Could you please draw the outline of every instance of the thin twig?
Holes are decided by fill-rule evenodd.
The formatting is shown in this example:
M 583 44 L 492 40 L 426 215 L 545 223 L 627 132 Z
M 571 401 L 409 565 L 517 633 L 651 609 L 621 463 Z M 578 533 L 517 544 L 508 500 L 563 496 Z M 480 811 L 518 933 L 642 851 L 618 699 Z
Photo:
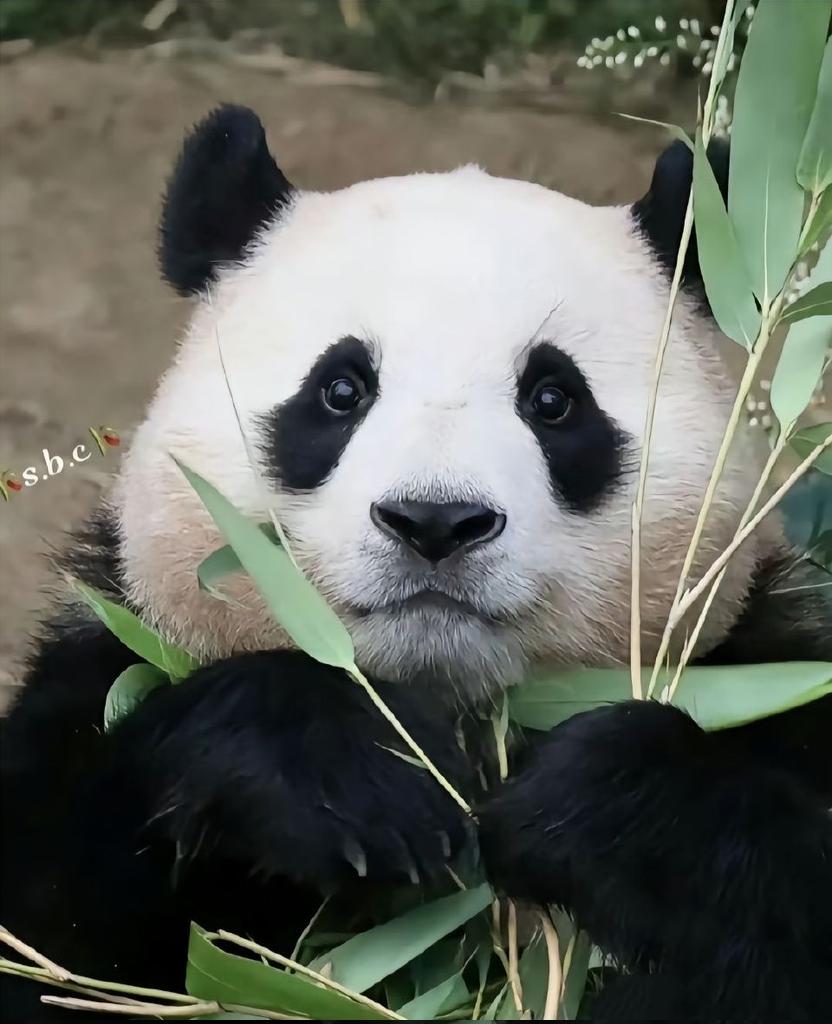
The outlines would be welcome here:
M 101 991 L 90 987 L 78 985 L 68 981 L 59 981 L 44 972 L 43 976 L 11 969 L 0 963 L 0 974 L 6 974 L 10 976 L 32 980 L 40 984 L 57 988 L 63 991 L 72 992 L 82 995 L 90 995 L 100 999 L 105 998 Z M 143 1005 L 142 1001 L 137 999 L 112 993 L 107 993 L 106 997 L 109 1001 L 121 1003 L 125 1005 Z
M 284 967 L 290 968 L 295 971 L 357 1003 L 361 1004 L 381 1014 L 387 1019 L 399 1020 L 406 1019 L 364 995 L 353 991 L 321 973 L 243 937 L 224 930 L 220 930 L 212 935 L 222 940 L 242 947 Z
M 374 705 L 393 727 L 403 741 L 442 787 L 461 808 L 467 815 L 472 816 L 472 808 L 435 766 L 424 751 L 411 736 L 378 694 L 361 670 L 354 664 L 347 670 L 350 675 L 365 691 Z
M 547 949 L 549 974 L 544 1009 L 542 1019 L 547 1020 L 559 1020 L 559 1010 L 563 980 L 563 973 L 561 968 L 559 942 L 558 937 L 550 916 L 546 910 L 541 909 L 539 913 Z
M 298 960 L 302 946 L 308 936 L 332 898 L 331 895 L 327 895 L 323 900 L 306 925 L 300 934 L 290 955 L 291 960 Z
M 681 618 L 679 607 L 719 483 L 745 406 L 745 402 L 765 351 L 770 337 L 769 325 L 764 321 L 765 330 L 762 329 L 754 349 L 748 358 L 721 444 L 715 461 L 679 576 L 674 597 L 656 656 L 647 692 L 648 698 L 653 695 L 664 660 L 668 652 L 672 633 Z
M 516 906 L 512 900 L 508 900 L 507 927 L 508 965 L 509 969 L 508 976 L 516 1011 L 521 1014 L 523 1010 L 523 1001 L 522 984 L 519 975 L 519 961 Z
M 693 630 L 685 644 L 676 670 L 665 697 L 666 702 L 672 701 L 686 666 L 692 654 L 718 591 L 728 569 L 727 564 L 717 576 L 705 601 Z M 763 492 L 767 485 L 775 465 L 787 444 L 787 431 L 781 431 L 773 448 L 737 528 L 735 536 L 745 527 L 756 509 Z
M 0 925 L 0 941 L 20 954 L 33 963 L 44 969 L 55 979 L 59 981 L 69 981 L 71 972 L 56 964 L 8 931 L 4 926 Z
M 175 1018 L 189 1018 L 222 1012 L 222 1006 L 216 1002 L 197 1002 L 187 1005 L 168 1005 L 156 1003 L 138 1003 L 131 1005 L 125 1005 L 121 1003 L 45 995 L 40 998 L 42 1003 L 72 1010 L 79 1010 L 129 1016 L 136 1018 L 137 1012 L 141 1011 L 146 1016 L 156 1017 L 164 1019 Z
M 680 618 L 702 594 L 705 589 L 726 564 L 728 560 L 759 524 L 776 506 L 782 498 L 832 444 L 832 433 L 827 438 L 813 449 L 811 453 L 807 456 L 746 525 L 743 529 L 739 530 L 730 544 L 714 562 L 696 585 L 686 592 L 679 606 Z
M 693 186 L 691 182 L 681 235 L 665 313 L 656 353 L 652 386 L 648 399 L 640 461 L 637 491 L 632 510 L 630 641 L 630 661 L 632 696 L 635 700 L 643 697 L 641 649 L 641 612 L 640 601 L 641 531 L 658 395 L 674 310 L 680 288 L 684 264 L 694 222 Z M 707 147 L 712 129 L 715 98 L 721 84 L 714 73 L 710 80 L 703 112 L 701 130 L 703 145 Z M 714 58 L 714 67 L 724 48 L 736 0 L 728 0 Z M 657 655 L 657 664 L 661 664 L 663 654 Z
M 103 981 L 71 973 L 68 979 L 74 984 L 109 993 L 115 992 L 133 996 L 154 999 L 164 999 L 174 1002 L 191 1004 L 198 1001 L 193 997 L 177 992 L 134 986 L 127 984 Z M 0 969 L 5 973 L 10 973 L 40 981 L 50 978 L 57 981 L 48 969 L 16 963 L 0 957 Z

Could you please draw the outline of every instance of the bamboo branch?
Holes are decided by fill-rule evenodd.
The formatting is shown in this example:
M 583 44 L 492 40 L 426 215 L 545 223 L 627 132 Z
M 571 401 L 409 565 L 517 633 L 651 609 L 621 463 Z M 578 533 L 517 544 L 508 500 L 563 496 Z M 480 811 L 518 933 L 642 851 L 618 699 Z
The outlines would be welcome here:
M 541 909 L 539 913 L 547 949 L 549 972 L 546 996 L 542 1020 L 559 1020 L 559 1009 L 564 976 L 561 969 L 559 943 L 558 937 L 550 916 L 546 910 Z
M 640 601 L 641 529 L 658 395 L 673 315 L 680 287 L 684 264 L 693 226 L 693 183 L 691 182 L 680 241 L 665 314 L 656 352 L 652 387 L 648 398 L 636 496 L 632 511 L 630 638 L 630 665 L 632 694 L 635 700 L 643 697 L 641 663 L 641 614 Z M 720 83 L 712 73 L 703 110 L 701 131 L 703 143 L 706 148 L 713 130 L 713 110 Z M 728 0 L 713 61 L 715 66 L 724 50 L 736 0 Z M 661 664 L 664 655 L 658 655 L 656 664 Z M 647 695 L 651 694 L 654 682 L 651 677 L 651 688 Z

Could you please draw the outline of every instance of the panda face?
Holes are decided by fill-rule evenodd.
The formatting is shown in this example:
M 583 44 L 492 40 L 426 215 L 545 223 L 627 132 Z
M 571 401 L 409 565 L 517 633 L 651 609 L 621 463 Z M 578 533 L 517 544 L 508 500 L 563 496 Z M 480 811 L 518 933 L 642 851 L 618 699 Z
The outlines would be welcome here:
M 171 451 L 218 486 L 239 508 L 262 519 L 272 505 L 302 566 L 349 626 L 361 666 L 382 679 L 445 679 L 471 693 L 516 680 L 540 662 L 607 664 L 627 659 L 631 509 L 656 343 L 666 303 L 666 281 L 624 208 L 592 208 L 541 187 L 465 170 L 374 181 L 329 194 L 301 193 L 257 238 L 242 266 L 229 267 L 199 305 L 174 367 L 165 378 L 125 465 L 120 491 L 124 563 L 131 594 L 174 639 L 211 654 L 286 643 L 245 580 L 233 580 L 226 604 L 197 589 L 195 568 L 222 541 L 168 457 Z M 713 331 L 685 298 L 675 320 L 658 408 L 644 540 L 643 615 L 649 645 L 658 636 L 733 396 Z M 703 547 L 706 557 L 728 541 L 756 477 L 756 459 L 744 442 L 726 477 Z M 704 643 L 717 640 L 737 612 L 755 554 L 750 545 L 725 582 Z

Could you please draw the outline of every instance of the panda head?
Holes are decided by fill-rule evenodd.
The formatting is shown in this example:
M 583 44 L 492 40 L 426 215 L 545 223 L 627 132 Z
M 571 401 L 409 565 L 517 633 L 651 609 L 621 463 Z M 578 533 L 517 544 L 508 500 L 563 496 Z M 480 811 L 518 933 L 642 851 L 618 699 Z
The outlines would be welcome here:
M 594 208 L 532 183 L 495 178 L 474 167 L 364 182 L 332 193 L 303 192 L 290 185 L 268 151 L 262 126 L 251 110 L 223 106 L 188 137 L 164 202 L 160 248 L 163 273 L 179 291 L 197 296 L 191 324 L 133 442 L 117 489 L 123 570 L 129 596 L 168 636 L 206 657 L 288 643 L 245 577 L 229 578 L 225 602 L 198 589 L 196 567 L 222 540 L 172 460 L 171 452 L 211 481 L 244 512 L 265 521 L 270 505 L 286 531 L 299 562 L 350 628 L 362 667 L 386 679 L 445 679 L 472 692 L 516 680 L 537 664 L 611 664 L 628 657 L 631 510 L 656 346 L 668 295 L 664 261 L 672 256 L 687 193 L 677 150 L 660 160 L 650 192 L 636 207 Z M 696 298 L 682 295 L 674 320 L 659 400 L 643 533 L 642 614 L 648 655 L 660 632 L 733 396 L 733 388 L 719 357 L 720 338 Z M 744 437 L 725 477 L 701 547 L 707 561 L 728 542 L 757 476 L 758 456 Z M 733 561 L 701 642 L 713 646 L 735 621 L 759 553 L 753 542 Z

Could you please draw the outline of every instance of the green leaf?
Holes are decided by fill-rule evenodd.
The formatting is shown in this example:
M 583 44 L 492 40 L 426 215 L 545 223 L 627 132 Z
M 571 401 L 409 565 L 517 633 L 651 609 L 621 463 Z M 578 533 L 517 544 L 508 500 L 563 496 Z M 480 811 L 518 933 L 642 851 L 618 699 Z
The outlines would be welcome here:
M 586 989 L 590 957 L 592 949 L 592 945 L 588 936 L 585 931 L 579 931 L 575 939 L 568 971 L 565 977 L 561 1009 L 565 1019 L 570 1020 L 576 1020 Z
M 221 600 L 229 600 L 216 585 L 227 576 L 244 570 L 233 548 L 228 544 L 211 553 L 201 562 L 197 570 L 198 581 L 200 588 Z M 275 544 L 279 545 L 279 540 L 272 523 L 258 524 L 262 532 Z
M 83 601 L 87 604 L 121 642 L 145 661 L 167 673 L 173 681 L 180 680 L 191 674 L 198 666 L 197 660 L 184 650 L 166 642 L 155 632 L 143 624 L 137 616 L 126 608 L 111 601 L 99 592 L 78 581 L 73 581 L 74 588 Z
M 792 322 L 810 317 L 821 316 L 832 316 L 832 281 L 820 284 L 803 295 L 785 309 L 781 321 Z
M 694 145 L 690 137 L 680 126 L 670 123 L 625 113 L 619 112 L 618 116 L 637 122 L 648 124 L 665 129 L 675 138 L 683 143 L 693 152 Z
M 832 422 L 806 428 L 798 432 L 791 440 L 791 446 L 802 459 L 808 457 L 815 448 L 826 440 L 832 432 Z M 832 446 L 829 446 L 813 464 L 815 469 L 832 476 Z
M 825 241 L 827 248 L 829 244 L 829 236 L 832 231 L 832 187 L 828 187 L 823 193 L 816 213 L 806 233 L 801 252 L 806 253 L 818 242 Z
M 349 633 L 322 596 L 294 565 L 284 549 L 267 538 L 258 525 L 238 512 L 219 491 L 201 477 L 174 458 L 240 561 L 242 566 L 256 584 L 273 615 L 300 649 L 322 663 L 345 669 L 354 664 L 354 649 Z
M 716 730 L 740 725 L 776 714 L 808 703 L 832 692 L 832 662 L 793 662 L 750 665 L 693 667 L 686 669 L 673 704 L 687 710 L 704 729 Z M 530 679 L 510 691 L 510 715 L 517 724 L 531 729 L 548 730 L 578 713 L 631 698 L 630 675 L 628 669 L 577 669 Z M 644 672 L 645 685 L 651 672 Z
M 408 1019 L 421 1020 L 429 1020 L 434 1019 L 441 1014 L 449 1012 L 464 1004 L 470 997 L 461 972 L 457 972 L 441 983 L 399 1007 L 398 1012 Z
M 308 978 L 269 966 L 260 961 L 230 953 L 216 946 L 203 929 L 191 923 L 186 980 L 186 988 L 189 994 L 201 999 L 244 1005 L 290 1014 L 301 1014 L 312 1019 L 376 1020 L 387 1019 L 367 1006 L 358 1003 L 335 991 L 320 986 Z
M 390 921 L 359 934 L 312 962 L 312 969 L 320 972 L 327 964 L 331 965 L 331 978 L 356 992 L 364 992 L 393 972 L 408 964 L 427 949 L 490 905 L 493 895 L 489 885 L 483 884 L 474 889 L 469 889 L 423 904 Z
M 798 321 L 790 328 L 772 378 L 770 397 L 771 407 L 784 430 L 799 417 L 808 405 L 821 377 L 832 346 L 832 320 L 822 316 Z
M 109 732 L 118 721 L 132 712 L 146 697 L 149 693 L 160 686 L 170 685 L 169 675 L 152 665 L 145 662 L 130 666 L 120 673 L 106 694 L 104 713 L 104 731 Z
M 533 937 L 520 956 L 518 971 L 522 993 L 522 1004 L 524 1009 L 532 1011 L 533 1019 L 537 1020 L 542 1019 L 548 987 L 549 969 L 547 948 L 543 936 L 539 933 Z M 519 1019 L 513 996 L 510 994 L 497 1013 L 497 1019 Z
M 832 0 L 759 0 L 740 69 L 735 96 L 729 175 L 729 209 L 739 247 L 757 297 L 772 299 L 780 290 L 795 257 L 802 223 L 804 194 L 796 178 L 797 164 L 812 113 L 832 6 Z
M 817 84 L 817 92 L 813 110 L 800 154 L 797 169 L 797 180 L 804 189 L 811 193 L 821 192 L 832 183 L 832 39 L 828 39 L 826 45 Z
M 502 1005 L 506 1000 L 511 1001 L 513 1007 L 513 1000 L 509 989 L 508 982 L 501 989 L 486 1010 L 482 1015 L 481 1019 L 486 1020 L 493 1020 L 497 1019 L 497 1014 L 501 1011 Z
M 694 217 L 700 265 L 707 296 L 716 320 L 722 332 L 750 351 L 757 337 L 761 321 L 744 263 L 739 251 L 733 229 L 698 130 L 694 154 L 693 184 L 694 190 Z

